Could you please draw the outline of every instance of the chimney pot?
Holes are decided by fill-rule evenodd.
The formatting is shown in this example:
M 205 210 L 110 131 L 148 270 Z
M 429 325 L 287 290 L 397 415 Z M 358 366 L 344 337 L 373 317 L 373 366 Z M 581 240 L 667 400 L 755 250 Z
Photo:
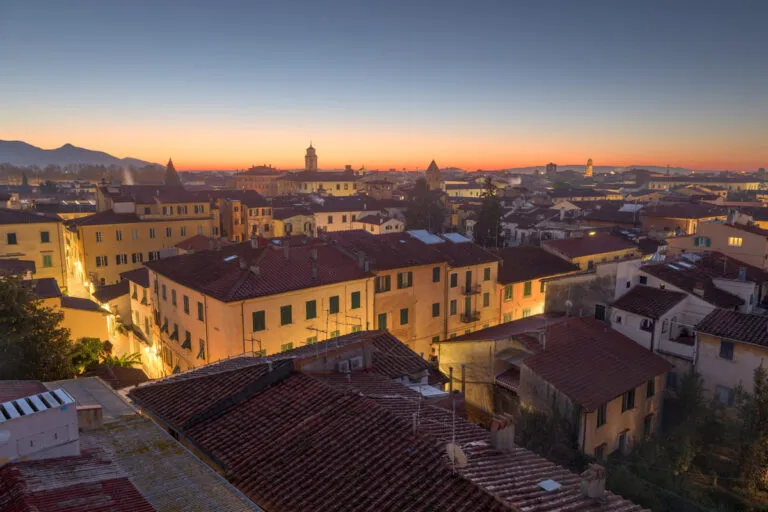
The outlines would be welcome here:
M 597 464 L 590 464 L 587 469 L 580 475 L 581 479 L 581 488 L 582 494 L 586 497 L 594 499 L 598 499 L 604 496 L 606 483 L 606 472 L 604 468 Z
M 258 249 L 259 247 L 259 241 L 257 236 L 253 236 L 250 238 L 250 242 L 252 249 Z
M 250 270 L 255 276 L 259 276 L 260 274 L 260 267 L 256 265 L 252 265 L 250 268 Z
M 286 241 L 283 246 L 284 257 L 286 261 L 288 261 L 290 256 L 290 244 Z
M 313 262 L 312 265 L 311 269 L 312 271 L 312 278 L 313 280 L 317 280 L 319 276 L 318 275 L 318 269 L 317 264 Z
M 316 261 L 317 261 L 318 257 L 318 251 L 316 247 L 312 247 L 310 250 L 310 256 L 311 260 Z

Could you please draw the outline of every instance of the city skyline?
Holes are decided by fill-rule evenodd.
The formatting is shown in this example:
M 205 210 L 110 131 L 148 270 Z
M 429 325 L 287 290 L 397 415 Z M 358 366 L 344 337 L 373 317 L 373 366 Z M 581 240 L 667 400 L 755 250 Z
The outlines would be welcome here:
M 259 6 L 226 2 L 215 8 L 183 4 L 111 6 L 81 4 L 76 8 L 52 4 L 45 10 L 22 4 L 4 7 L 0 22 L 0 70 L 8 70 L 0 86 L 0 138 L 25 141 L 47 149 L 69 144 L 162 163 L 171 155 L 180 170 L 240 169 L 265 163 L 284 169 L 302 168 L 303 151 L 311 139 L 318 150 L 319 168 L 423 169 L 434 157 L 443 168 L 488 169 L 540 166 L 550 161 L 582 166 L 591 157 L 597 166 L 655 165 L 707 170 L 753 170 L 766 166 L 768 118 L 768 36 L 760 25 L 768 6 L 757 2 L 686 2 L 669 6 L 662 3 L 622 6 L 598 1 L 575 4 L 567 2 L 533 5 L 487 2 L 472 6 L 455 2 L 407 7 L 340 2 L 322 8 L 304 2 Z

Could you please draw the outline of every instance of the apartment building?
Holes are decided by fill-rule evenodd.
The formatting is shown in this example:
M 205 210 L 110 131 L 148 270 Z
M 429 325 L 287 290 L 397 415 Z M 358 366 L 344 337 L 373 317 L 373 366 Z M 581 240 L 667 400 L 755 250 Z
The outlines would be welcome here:
M 147 262 L 152 290 L 151 296 L 154 318 L 154 339 L 160 343 L 159 349 L 165 369 L 169 374 L 248 352 L 268 355 L 368 328 L 373 324 L 373 277 L 364 261 L 357 261 L 330 245 L 322 243 L 292 246 L 288 244 L 260 246 L 257 238 L 249 242 L 207 251 Z
M 320 193 L 335 196 L 352 196 L 357 194 L 360 177 L 352 171 L 327 171 L 306 170 L 297 172 L 286 173 L 277 178 L 278 191 L 279 195 Z
M 61 289 L 66 290 L 68 283 L 64 230 L 62 220 L 56 216 L 9 209 L 0 209 L 0 260 L 15 260 L 29 262 L 35 278 L 54 278 Z
M 239 190 L 252 190 L 266 197 L 273 197 L 278 195 L 278 187 L 277 178 L 283 173 L 270 166 L 255 166 L 246 171 L 238 172 L 235 177 L 235 187 Z
M 647 206 L 641 210 L 642 226 L 643 233 L 656 233 L 662 236 L 671 235 L 690 235 L 696 233 L 699 223 L 716 220 L 725 220 L 728 214 L 725 208 L 699 203 L 686 203 L 684 204 L 662 204 Z
M 581 237 L 542 241 L 541 247 L 546 250 L 576 265 L 583 270 L 595 268 L 597 264 L 640 257 L 640 252 L 638 246 L 622 237 L 608 232 L 591 232 Z
M 221 220 L 221 236 L 225 237 L 234 242 L 240 242 L 248 240 L 251 236 L 274 237 L 273 218 L 273 210 L 270 202 L 257 192 L 240 190 L 236 191 L 217 192 L 215 202 L 218 207 Z
M 685 236 L 671 237 L 667 238 L 668 250 L 671 255 L 678 255 L 688 252 L 716 251 L 724 254 L 753 266 L 768 269 L 768 230 L 755 225 L 751 225 L 713 221 L 714 222 L 699 222 L 695 234 Z

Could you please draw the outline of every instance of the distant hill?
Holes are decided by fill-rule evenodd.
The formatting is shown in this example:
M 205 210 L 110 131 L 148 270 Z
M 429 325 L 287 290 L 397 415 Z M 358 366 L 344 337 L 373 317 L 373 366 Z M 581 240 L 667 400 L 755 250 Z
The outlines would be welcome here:
M 103 152 L 76 147 L 71 144 L 66 144 L 56 149 L 45 150 L 22 141 L 8 141 L 0 140 L 0 163 L 6 163 L 18 166 L 31 166 L 36 165 L 42 167 L 49 165 L 58 165 L 62 166 L 75 164 L 98 165 L 109 165 L 142 167 L 148 165 L 159 165 L 154 163 L 148 162 L 134 158 L 118 158 Z

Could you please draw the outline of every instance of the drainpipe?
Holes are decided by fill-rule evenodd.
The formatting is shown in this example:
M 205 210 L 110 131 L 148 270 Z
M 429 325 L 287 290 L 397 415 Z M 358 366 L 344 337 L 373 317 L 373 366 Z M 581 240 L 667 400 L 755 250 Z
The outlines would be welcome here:
M 243 353 L 247 352 L 246 351 L 245 336 L 245 332 L 244 311 L 244 302 L 246 301 L 242 301 L 241 304 L 241 319 L 242 333 Z
M 205 339 L 207 360 L 211 362 L 210 341 L 209 334 L 209 330 L 208 319 L 209 321 L 207 302 L 207 296 L 203 294 L 204 304 L 204 313 L 205 333 L 206 337 Z
M 656 322 L 655 320 L 651 320 L 652 326 L 651 324 L 652 329 L 651 330 L 650 350 L 653 354 L 654 350 L 654 342 L 655 336 Z

